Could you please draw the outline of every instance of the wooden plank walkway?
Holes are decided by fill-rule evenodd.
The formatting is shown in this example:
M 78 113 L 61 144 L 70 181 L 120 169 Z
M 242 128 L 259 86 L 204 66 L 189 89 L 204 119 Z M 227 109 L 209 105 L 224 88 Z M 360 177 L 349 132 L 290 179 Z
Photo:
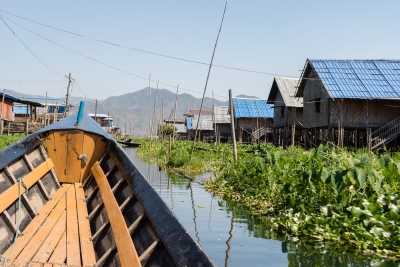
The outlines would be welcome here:
M 93 244 L 92 245 L 89 221 L 87 218 L 87 211 L 83 189 L 81 188 L 82 184 L 77 183 L 73 184 L 63 184 L 46 204 L 39 213 L 26 228 L 20 237 L 18 237 L 16 244 L 13 249 L 9 248 L 2 256 L 1 265 L 10 252 L 7 266 L 46 266 L 50 267 L 63 266 L 94 266 L 96 262 Z

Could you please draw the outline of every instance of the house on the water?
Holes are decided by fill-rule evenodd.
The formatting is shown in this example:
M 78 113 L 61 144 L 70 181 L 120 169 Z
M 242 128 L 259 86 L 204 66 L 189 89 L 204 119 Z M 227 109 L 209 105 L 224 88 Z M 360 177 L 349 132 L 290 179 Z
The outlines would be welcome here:
M 42 122 L 45 126 L 51 124 L 60 120 L 71 114 L 71 110 L 74 106 L 69 103 L 66 111 L 66 102 L 61 98 L 52 98 L 50 97 L 46 99 L 45 97 L 24 97 L 19 100 L 26 101 L 40 104 L 40 106 L 37 106 L 33 111 L 31 106 L 29 109 L 26 105 L 19 103 L 14 103 L 14 109 L 16 117 L 16 120 L 24 120 L 25 116 L 30 116 L 32 112 L 38 122 L 39 121 Z
M 303 123 L 306 147 L 316 146 L 321 143 L 329 141 L 341 146 L 367 147 L 373 151 L 383 146 L 398 146 L 400 131 L 400 61 L 396 60 L 319 60 L 307 59 L 298 86 L 296 97 L 303 97 Z
M 0 129 L 0 134 L 3 134 L 5 127 L 8 133 L 31 133 L 43 127 L 42 123 L 38 123 L 37 109 L 43 106 L 41 104 L 33 101 L 19 99 L 7 94 L 0 93 L 1 116 Z M 18 107 L 20 106 L 24 107 L 24 114 L 20 115 Z
M 102 114 L 92 113 L 87 114 L 100 125 L 106 132 L 111 133 L 116 133 L 118 132 L 120 128 L 118 126 L 114 125 L 114 121 L 113 117 L 108 114 Z
M 185 123 L 187 131 L 187 140 L 193 140 L 197 127 L 197 140 L 204 141 L 209 141 L 214 138 L 213 117 L 213 110 L 207 110 L 203 109 L 200 116 L 200 109 L 190 109 L 189 112 L 184 113 L 185 118 Z
M 229 110 L 229 106 L 214 106 L 213 109 L 213 121 L 215 133 L 215 141 L 220 142 L 229 142 L 227 141 L 231 139 L 231 120 Z
M 275 77 L 269 94 L 267 103 L 274 106 L 273 110 L 274 114 L 273 119 L 274 144 L 278 146 L 299 145 L 302 141 L 302 130 L 303 122 L 302 124 L 303 112 L 303 101 L 302 97 L 295 97 L 296 89 L 299 80 L 294 78 Z
M 269 142 L 273 142 L 273 134 L 272 130 L 273 124 L 273 104 L 267 104 L 267 100 L 260 99 L 240 98 L 232 98 L 233 104 L 234 118 L 236 138 L 241 142 L 250 143 L 262 141 Z

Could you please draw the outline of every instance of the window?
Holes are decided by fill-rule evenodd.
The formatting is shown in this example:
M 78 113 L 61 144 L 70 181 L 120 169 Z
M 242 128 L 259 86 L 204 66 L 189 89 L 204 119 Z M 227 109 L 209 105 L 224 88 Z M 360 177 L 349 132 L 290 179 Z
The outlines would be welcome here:
M 321 105 L 320 107 L 321 100 L 322 99 L 318 98 L 314 100 L 315 102 L 315 111 L 316 113 L 320 113 L 320 111 Z
M 281 107 L 281 113 L 280 111 L 281 119 L 284 119 L 284 107 Z

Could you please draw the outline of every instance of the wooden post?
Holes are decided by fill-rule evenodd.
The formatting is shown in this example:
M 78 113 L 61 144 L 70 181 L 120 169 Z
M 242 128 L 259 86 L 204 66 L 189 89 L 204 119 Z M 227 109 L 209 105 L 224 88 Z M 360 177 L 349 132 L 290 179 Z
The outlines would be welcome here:
M 4 89 L 2 99 L 1 109 L 0 116 L 0 135 L 3 135 L 3 131 L 4 125 L 3 116 L 4 102 L 6 89 Z
M 95 99 L 95 118 L 94 119 L 96 122 L 97 124 L 97 107 L 98 101 L 99 100 Z M 126 135 L 126 130 L 125 133 Z
M 232 95 L 232 91 L 230 88 L 229 93 L 229 99 L 230 111 L 231 123 L 231 127 L 233 146 L 234 161 L 236 164 L 237 158 L 237 151 L 236 144 L 235 129 L 234 122 L 233 105 Z
M 162 106 L 161 113 L 161 128 L 162 132 L 161 130 L 162 134 L 161 132 L 162 138 L 162 140 L 161 141 L 163 146 L 164 138 L 164 126 L 163 111 L 163 99 L 161 99 Z
M 291 144 L 293 146 L 294 146 L 295 138 L 295 123 L 293 123 L 292 128 Z
M 150 145 L 149 154 L 151 150 L 151 148 L 152 135 L 151 132 L 151 108 L 150 110 L 151 102 L 151 72 L 149 75 L 149 133 L 150 141 Z
M 46 97 L 45 108 L 44 121 L 44 125 L 46 128 L 47 124 L 47 120 L 48 104 L 48 95 L 46 91 Z
M 28 109 L 28 105 L 26 105 L 26 130 L 25 128 L 26 135 L 28 135 L 28 131 L 29 123 L 28 122 L 29 118 Z
M 174 109 L 174 121 L 173 128 L 174 126 L 173 131 L 173 143 L 175 139 L 175 128 L 176 114 L 177 104 L 178 98 L 178 94 L 179 84 L 178 84 L 176 93 L 176 97 Z
M 64 117 L 68 116 L 67 115 L 68 108 L 69 94 L 69 90 L 71 82 L 71 73 L 69 73 L 69 76 L 66 76 L 69 80 L 67 88 L 66 101 L 64 112 Z
M 169 135 L 169 155 L 171 153 L 172 149 L 172 135 Z
M 355 149 L 359 148 L 358 147 L 358 130 L 356 129 L 355 128 L 354 135 Z
M 213 102 L 212 107 L 213 105 L 213 112 L 212 114 L 213 118 L 214 134 L 214 140 L 216 144 L 217 142 L 217 136 L 215 116 L 215 109 L 214 96 L 214 92 L 212 91 Z
M 159 79 L 157 83 L 156 96 L 154 102 L 154 106 L 152 119 L 151 126 L 151 135 L 153 135 L 154 131 L 155 124 L 156 110 L 156 105 L 158 93 L 158 91 Z M 152 141 L 150 138 L 150 148 L 152 145 Z

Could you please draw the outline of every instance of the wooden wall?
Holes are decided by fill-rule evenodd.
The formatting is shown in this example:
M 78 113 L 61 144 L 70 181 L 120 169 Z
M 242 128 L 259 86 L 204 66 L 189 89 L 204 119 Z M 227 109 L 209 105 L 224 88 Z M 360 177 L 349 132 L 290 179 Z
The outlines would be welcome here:
M 45 139 L 43 144 L 46 149 L 49 156 L 52 160 L 54 164 L 54 169 L 59 180 L 59 182 L 74 182 L 83 183 L 89 174 L 92 167 L 95 161 L 98 161 L 105 151 L 106 143 L 102 139 L 102 137 L 80 131 L 57 131 L 49 134 Z M 84 154 L 88 160 L 88 162 L 86 162 L 78 156 Z
M 236 119 L 236 123 L 235 127 L 238 129 L 244 128 L 245 129 L 248 131 L 250 131 L 253 129 L 260 128 L 266 125 L 271 126 L 273 125 L 273 119 L 271 118 L 238 118 L 240 119 Z M 258 119 L 258 123 L 257 125 L 257 121 Z
M 331 127 L 337 128 L 339 119 L 342 118 L 343 126 L 345 128 L 379 128 L 400 116 L 400 100 L 377 100 L 355 99 L 335 99 L 334 102 L 331 98 L 330 103 L 330 117 L 329 119 Z
M 13 101 L 9 99 L 5 98 L 4 100 L 4 104 L 2 112 L 2 119 L 8 121 L 12 121 L 13 119 Z M 1 105 L 1 101 L 2 99 L 0 97 L 0 105 Z M 0 107 L 1 109 L 1 106 Z
M 314 70 L 312 70 L 308 77 L 315 78 L 307 80 L 305 85 L 303 97 L 303 122 L 305 128 L 326 127 L 328 124 L 329 104 L 328 103 L 329 96 L 318 77 Z M 319 111 L 317 114 L 316 110 L 319 102 Z

